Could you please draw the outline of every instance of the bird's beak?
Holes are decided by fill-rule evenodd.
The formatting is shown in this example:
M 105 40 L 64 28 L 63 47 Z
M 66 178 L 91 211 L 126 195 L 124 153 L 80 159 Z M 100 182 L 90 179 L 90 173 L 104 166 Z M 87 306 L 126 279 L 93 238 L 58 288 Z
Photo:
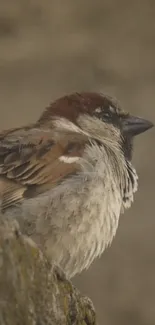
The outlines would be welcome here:
M 130 115 L 123 119 L 123 132 L 132 136 L 135 136 L 146 131 L 154 126 L 155 125 L 151 122 L 147 120 L 137 117 Z

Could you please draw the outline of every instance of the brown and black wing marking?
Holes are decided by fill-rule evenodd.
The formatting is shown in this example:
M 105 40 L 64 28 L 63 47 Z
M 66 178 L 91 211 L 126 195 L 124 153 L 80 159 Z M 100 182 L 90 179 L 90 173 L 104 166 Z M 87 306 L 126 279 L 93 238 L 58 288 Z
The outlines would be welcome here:
M 2 203 L 1 208 L 3 211 L 8 208 L 20 202 L 25 198 L 31 198 L 50 189 L 53 186 L 71 174 L 75 174 L 79 168 L 79 166 L 76 159 L 64 159 L 66 158 L 77 157 L 77 160 L 82 155 L 86 141 L 82 134 L 76 134 L 72 137 L 73 141 L 71 142 L 69 133 L 61 136 L 56 142 L 52 136 L 48 137 L 46 132 L 46 137 L 42 137 L 42 131 L 38 132 L 36 137 L 35 135 L 35 131 L 31 129 L 25 131 L 18 129 L 11 130 L 0 133 L 0 195 Z M 66 157 L 63 159 L 60 157 Z

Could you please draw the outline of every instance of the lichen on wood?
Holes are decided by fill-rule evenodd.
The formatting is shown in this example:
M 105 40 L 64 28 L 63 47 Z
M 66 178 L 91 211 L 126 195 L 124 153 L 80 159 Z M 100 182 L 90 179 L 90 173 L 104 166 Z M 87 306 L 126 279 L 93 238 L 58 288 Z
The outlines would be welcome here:
M 64 325 L 96 325 L 96 321 L 95 312 L 91 301 L 86 297 L 82 296 L 78 290 L 73 286 L 71 282 L 67 280 L 63 272 L 57 267 L 51 264 L 41 252 L 33 241 L 20 233 L 19 225 L 15 222 L 7 221 L 0 218 L 0 304 L 0 324 L 3 325 Z

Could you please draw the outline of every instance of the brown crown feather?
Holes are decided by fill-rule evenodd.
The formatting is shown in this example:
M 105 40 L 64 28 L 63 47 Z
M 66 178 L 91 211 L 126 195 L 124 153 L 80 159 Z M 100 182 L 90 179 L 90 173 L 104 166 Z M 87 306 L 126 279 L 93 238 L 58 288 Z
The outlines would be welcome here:
M 80 113 L 87 113 L 91 115 L 93 114 L 94 110 L 98 107 L 108 107 L 111 105 L 114 107 L 118 108 L 118 104 L 117 101 L 108 96 L 101 94 L 93 92 L 83 92 L 81 93 L 74 93 L 70 95 L 65 96 L 58 99 L 52 103 L 46 109 L 43 113 L 38 120 L 39 124 L 46 123 L 49 119 L 49 117 L 55 116 L 59 116 L 64 117 L 75 123 L 77 118 Z

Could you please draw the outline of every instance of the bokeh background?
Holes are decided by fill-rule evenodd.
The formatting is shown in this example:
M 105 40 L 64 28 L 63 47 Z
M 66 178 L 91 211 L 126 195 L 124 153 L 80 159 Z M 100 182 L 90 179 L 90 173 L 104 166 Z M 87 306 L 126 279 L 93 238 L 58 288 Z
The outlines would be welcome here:
M 105 92 L 118 98 L 124 107 L 131 112 L 145 117 L 155 122 L 155 0 L 145 0 L 55 0 L 1 0 L 0 5 L 0 128 L 3 129 L 34 121 L 48 103 L 57 97 L 73 91 L 88 90 L 93 90 Z M 155 196 L 155 129 L 138 137 L 135 144 L 134 163 L 139 173 L 139 191 L 136 195 L 136 199 L 132 208 L 121 217 L 119 229 L 111 247 L 103 255 L 100 260 L 96 260 L 90 269 L 79 276 L 74 281 L 81 291 L 91 297 L 95 305 L 99 324 L 114 325 L 155 325 L 155 214 L 154 210 Z

